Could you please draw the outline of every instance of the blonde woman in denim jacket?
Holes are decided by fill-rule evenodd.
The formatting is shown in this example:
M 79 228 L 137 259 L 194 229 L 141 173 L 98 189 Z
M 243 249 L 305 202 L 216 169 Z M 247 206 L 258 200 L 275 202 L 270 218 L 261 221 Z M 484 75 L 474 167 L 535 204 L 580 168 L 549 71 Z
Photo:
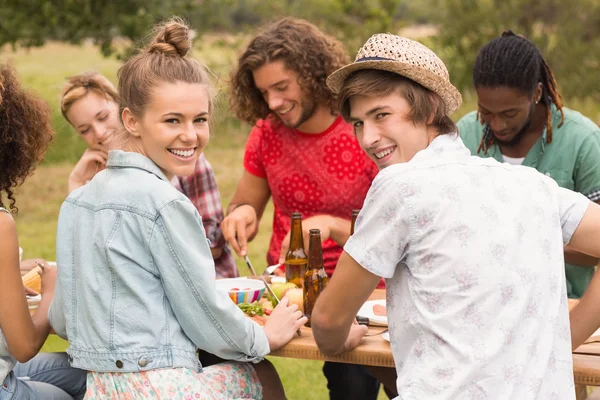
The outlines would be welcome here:
M 122 100 L 121 117 L 125 130 L 117 135 L 123 150 L 109 151 L 106 169 L 98 174 L 86 185 L 72 192 L 61 207 L 57 237 L 57 258 L 59 270 L 56 292 L 49 314 L 53 329 L 71 342 L 68 351 L 73 366 L 89 371 L 86 398 L 98 399 L 147 398 L 194 398 L 211 399 L 234 398 L 285 398 L 282 385 L 272 365 L 263 360 L 264 356 L 288 342 L 306 319 L 295 305 L 289 305 L 286 298 L 276 307 L 264 328 L 247 318 L 225 293 L 216 290 L 214 264 L 199 214 L 191 202 L 170 184 L 172 177 L 190 175 L 209 137 L 209 118 L 212 108 L 211 89 L 206 69 L 186 55 L 191 46 L 191 32 L 181 20 L 174 19 L 157 27 L 153 41 L 119 70 L 119 94 Z M 202 369 L 196 354 L 199 348 L 228 361 Z

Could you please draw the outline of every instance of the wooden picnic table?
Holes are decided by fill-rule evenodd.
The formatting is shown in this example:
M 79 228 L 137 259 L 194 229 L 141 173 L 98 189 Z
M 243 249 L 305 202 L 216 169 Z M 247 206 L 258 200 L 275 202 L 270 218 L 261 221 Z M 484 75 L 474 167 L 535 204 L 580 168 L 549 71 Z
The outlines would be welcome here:
M 277 350 L 270 353 L 271 356 L 276 356 L 290 358 L 331 361 L 352 364 L 387 367 L 395 367 L 389 343 L 379 334 L 387 328 L 383 327 L 369 327 L 368 335 L 374 335 L 364 337 L 360 344 L 351 351 L 333 357 L 327 356 L 320 352 L 315 342 L 311 328 L 301 327 L 301 336 L 295 336 L 288 344 Z M 385 299 L 385 289 L 376 289 L 368 300 L 374 300 Z
M 326 356 L 319 351 L 310 328 L 304 327 L 300 329 L 303 335 L 294 337 L 288 344 L 269 354 L 273 356 L 302 359 L 320 360 L 353 364 L 395 368 L 394 362 L 390 344 L 379 334 L 386 329 L 382 327 L 370 327 L 368 334 L 357 347 L 351 351 L 332 357 Z M 600 386 L 600 343 L 589 343 L 581 346 L 573 352 L 573 363 L 575 384 L 581 387 L 586 386 Z M 385 290 L 377 288 L 369 298 L 369 300 L 385 299 Z M 574 300 L 569 300 L 570 309 L 578 303 Z M 578 396 L 578 398 L 586 398 Z

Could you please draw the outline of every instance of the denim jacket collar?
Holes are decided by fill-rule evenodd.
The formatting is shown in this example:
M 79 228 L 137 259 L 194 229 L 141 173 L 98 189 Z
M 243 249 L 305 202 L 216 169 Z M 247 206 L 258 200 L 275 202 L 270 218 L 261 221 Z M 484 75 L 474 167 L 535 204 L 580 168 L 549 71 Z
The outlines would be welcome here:
M 169 182 L 169 180 L 159 167 L 150 159 L 144 155 L 136 152 L 128 152 L 120 150 L 112 150 L 108 152 L 107 168 L 129 168 L 127 167 L 142 169 L 155 175 L 162 180 Z

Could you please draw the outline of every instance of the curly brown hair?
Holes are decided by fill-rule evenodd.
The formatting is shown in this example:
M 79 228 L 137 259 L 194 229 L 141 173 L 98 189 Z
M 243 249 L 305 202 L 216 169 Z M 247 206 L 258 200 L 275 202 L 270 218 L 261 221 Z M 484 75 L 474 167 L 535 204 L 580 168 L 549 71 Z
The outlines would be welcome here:
M 37 163 L 42 160 L 44 154 L 54 134 L 51 122 L 51 110 L 47 103 L 34 94 L 21 88 L 16 73 L 13 68 L 7 65 L 0 65 L 0 193 L 4 193 L 10 202 L 10 208 L 15 215 L 18 211 L 13 194 L 13 190 L 22 183 L 33 171 Z
M 323 33 L 315 26 L 304 20 L 287 17 L 277 21 L 269 26 L 251 41 L 246 50 L 239 59 L 238 68 L 232 73 L 231 92 L 231 107 L 239 119 L 254 124 L 258 120 L 267 118 L 271 113 L 267 103 L 254 84 L 253 71 L 267 63 L 282 60 L 287 68 L 296 72 L 299 77 L 298 83 L 311 97 L 318 104 L 327 105 L 333 115 L 338 114 L 337 103 L 337 97 L 326 85 L 326 78 L 334 71 L 349 63 L 349 59 L 341 42 L 334 38 Z

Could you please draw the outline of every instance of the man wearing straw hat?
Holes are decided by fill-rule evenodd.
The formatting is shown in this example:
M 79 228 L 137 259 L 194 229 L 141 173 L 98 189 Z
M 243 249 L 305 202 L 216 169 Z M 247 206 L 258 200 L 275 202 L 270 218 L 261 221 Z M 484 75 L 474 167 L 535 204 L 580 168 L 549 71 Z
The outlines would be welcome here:
M 336 354 L 355 347 L 367 329 L 353 324 L 354 317 L 382 277 L 386 279 L 389 334 L 396 367 L 399 399 L 574 399 L 574 392 L 569 319 L 563 261 L 563 246 L 568 243 L 579 251 L 600 255 L 600 208 L 582 195 L 559 187 L 556 182 L 532 169 L 471 156 L 448 116 L 461 105 L 461 95 L 450 82 L 445 65 L 430 49 L 415 41 L 388 34 L 376 34 L 359 51 L 355 62 L 332 73 L 326 83 L 338 95 L 342 116 L 352 124 L 362 148 L 380 167 L 356 222 L 354 235 L 348 240 L 329 285 L 318 300 L 312 315 L 313 334 L 323 353 Z M 579 338 L 594 327 L 577 322 L 573 328 Z M 346 295 L 350 287 L 354 296 Z

